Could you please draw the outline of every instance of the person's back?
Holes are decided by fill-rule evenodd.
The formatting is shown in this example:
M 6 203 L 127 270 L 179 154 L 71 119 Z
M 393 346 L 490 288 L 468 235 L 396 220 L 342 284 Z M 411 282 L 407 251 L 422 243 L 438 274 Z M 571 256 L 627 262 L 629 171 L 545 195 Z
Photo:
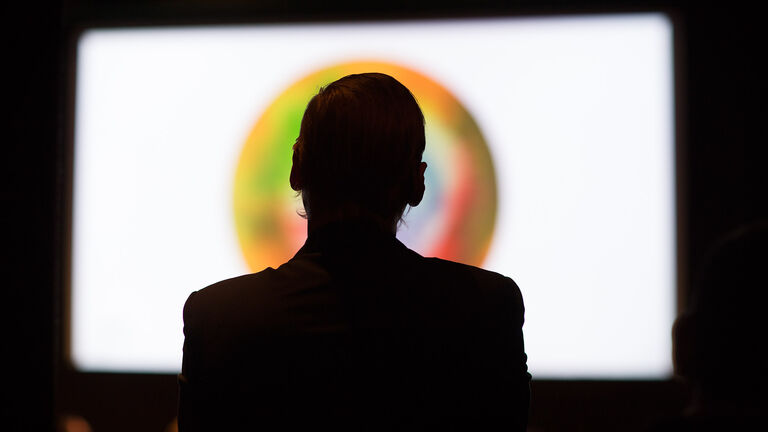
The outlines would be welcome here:
M 328 426 L 343 430 L 466 430 L 474 427 L 524 430 L 527 422 L 529 383 L 522 338 L 523 306 L 520 291 L 510 278 L 473 267 L 418 255 L 397 241 L 393 231 L 406 203 L 417 205 L 423 193 L 423 118 L 415 151 L 417 159 L 404 178 L 403 194 L 385 182 L 383 188 L 370 183 L 350 194 L 352 201 L 332 194 L 338 179 L 317 177 L 321 169 L 306 169 L 309 124 L 321 117 L 310 102 L 295 149 L 291 184 L 302 193 L 309 218 L 309 239 L 295 257 L 280 267 L 220 282 L 191 295 L 184 308 L 185 328 L 184 364 L 180 381 L 179 430 L 225 430 L 231 426 L 248 430 L 263 427 L 286 430 L 305 425 Z M 366 74 L 348 77 L 328 87 L 351 81 L 352 91 L 363 91 L 368 84 L 385 88 L 388 93 L 408 90 L 386 75 Z M 354 194 L 368 193 L 395 206 L 376 208 Z M 410 159 L 407 151 L 394 155 L 405 166 Z M 367 175 L 379 174 L 359 156 Z M 308 180 L 331 188 L 307 187 Z M 332 152 L 317 158 L 335 158 Z

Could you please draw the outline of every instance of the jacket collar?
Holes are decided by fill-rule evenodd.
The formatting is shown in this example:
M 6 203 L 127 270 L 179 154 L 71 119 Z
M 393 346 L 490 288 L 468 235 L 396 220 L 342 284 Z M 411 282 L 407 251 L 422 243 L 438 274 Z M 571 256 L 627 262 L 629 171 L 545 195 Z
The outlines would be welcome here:
M 355 254 L 373 250 L 383 251 L 391 248 L 407 250 L 407 247 L 398 240 L 395 235 L 382 229 L 374 223 L 363 220 L 347 220 L 327 224 L 317 228 L 312 231 L 297 255 L 305 253 L 342 254 Z

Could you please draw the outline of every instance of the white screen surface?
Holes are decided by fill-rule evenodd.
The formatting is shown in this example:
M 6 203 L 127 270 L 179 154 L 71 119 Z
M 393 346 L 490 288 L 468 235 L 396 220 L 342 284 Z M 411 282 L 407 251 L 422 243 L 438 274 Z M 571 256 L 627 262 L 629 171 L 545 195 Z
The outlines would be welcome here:
M 232 223 L 232 177 L 246 136 L 259 116 L 284 89 L 314 69 L 349 60 L 372 59 L 405 64 L 426 74 L 452 91 L 472 115 L 485 136 L 496 170 L 498 206 L 494 235 L 483 267 L 511 276 L 521 288 L 526 306 L 525 342 L 532 374 L 537 378 L 662 378 L 671 371 L 670 334 L 676 289 L 675 258 L 674 134 L 671 24 L 662 14 L 620 16 L 432 21 L 422 22 L 96 30 L 86 31 L 79 40 L 77 61 L 72 272 L 71 351 L 74 364 L 81 370 L 179 372 L 183 342 L 181 310 L 188 293 L 222 279 L 248 273 Z

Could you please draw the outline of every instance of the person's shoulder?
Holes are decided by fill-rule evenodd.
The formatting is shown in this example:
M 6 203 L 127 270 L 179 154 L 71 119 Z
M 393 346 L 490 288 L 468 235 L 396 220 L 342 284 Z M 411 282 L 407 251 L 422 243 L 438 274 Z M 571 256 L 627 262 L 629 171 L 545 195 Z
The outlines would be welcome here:
M 189 316 L 220 315 L 231 315 L 235 317 L 238 313 L 248 315 L 255 313 L 272 314 L 269 310 L 287 290 L 298 289 L 302 284 L 319 283 L 327 277 L 324 273 L 322 268 L 311 259 L 306 259 L 302 257 L 296 257 L 276 268 L 268 267 L 261 271 L 222 280 L 191 293 L 184 306 L 184 316 L 186 321 Z
M 272 278 L 275 269 L 270 267 L 256 273 L 246 274 L 222 280 L 211 284 L 201 289 L 194 292 L 193 295 L 197 301 L 205 300 L 210 301 L 217 299 L 224 299 L 239 295 L 244 291 L 251 291 L 256 289 Z
M 487 284 L 492 286 L 496 285 L 505 286 L 509 288 L 513 287 L 518 288 L 513 279 L 505 275 L 496 272 L 471 265 L 439 258 L 430 257 L 423 259 L 425 263 L 436 271 L 451 277 L 458 277 L 462 278 L 470 277 L 474 279 L 479 283 Z
M 492 297 L 505 298 L 522 306 L 522 296 L 519 287 L 511 277 L 492 271 L 470 265 L 438 258 L 424 258 L 424 265 L 431 268 L 429 273 L 438 277 L 444 283 L 450 285 L 461 285 L 479 294 Z
M 195 292 L 196 297 L 210 301 L 242 298 L 243 295 L 266 295 L 283 285 L 289 284 L 319 276 L 320 270 L 310 262 L 302 257 L 296 257 L 275 268 L 269 267 L 257 272 L 238 276 L 222 280 L 207 286 Z
M 183 313 L 185 321 L 189 321 L 193 317 L 198 317 L 209 314 L 209 311 L 220 311 L 231 308 L 231 306 L 243 301 L 248 297 L 268 294 L 268 290 L 261 288 L 267 284 L 276 269 L 268 268 L 259 272 L 230 278 L 219 281 L 191 293 L 185 302 Z

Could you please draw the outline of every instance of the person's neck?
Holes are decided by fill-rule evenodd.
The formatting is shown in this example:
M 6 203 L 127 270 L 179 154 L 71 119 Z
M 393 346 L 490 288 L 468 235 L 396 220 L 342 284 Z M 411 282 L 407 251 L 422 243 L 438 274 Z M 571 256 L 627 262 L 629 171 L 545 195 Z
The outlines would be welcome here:
M 356 224 L 363 223 L 375 226 L 386 232 L 396 235 L 397 227 L 397 221 L 389 221 L 371 212 L 363 211 L 356 207 L 351 206 L 330 211 L 314 212 L 308 216 L 307 227 L 308 235 L 329 224 L 341 224 L 345 223 Z

